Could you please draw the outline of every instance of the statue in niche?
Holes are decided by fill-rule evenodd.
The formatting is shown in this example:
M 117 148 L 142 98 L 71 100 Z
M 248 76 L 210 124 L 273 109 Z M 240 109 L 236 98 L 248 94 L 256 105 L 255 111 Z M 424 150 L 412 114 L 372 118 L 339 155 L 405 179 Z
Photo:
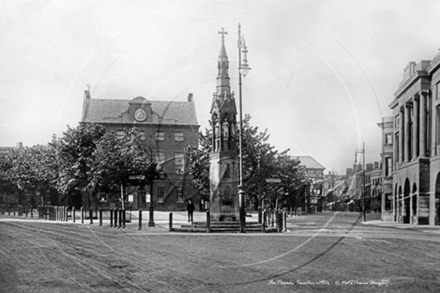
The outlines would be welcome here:
M 229 135 L 229 124 L 227 120 L 227 117 L 225 117 L 222 127 L 223 133 L 223 137 L 226 139 L 228 139 Z
M 229 189 L 230 188 L 226 188 L 224 191 L 223 196 L 224 194 L 224 199 L 228 199 L 227 200 L 231 199 L 231 195 Z
M 219 121 L 215 118 L 214 123 L 214 131 L 215 147 L 214 146 L 215 151 L 217 151 L 219 150 L 220 140 L 220 125 Z

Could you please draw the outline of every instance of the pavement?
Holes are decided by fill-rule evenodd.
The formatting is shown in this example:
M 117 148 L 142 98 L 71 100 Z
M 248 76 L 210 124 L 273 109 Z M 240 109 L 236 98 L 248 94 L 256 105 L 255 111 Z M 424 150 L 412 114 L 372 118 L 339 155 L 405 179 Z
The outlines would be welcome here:
M 440 226 L 422 225 L 416 225 L 406 224 L 391 222 L 384 222 L 380 220 L 372 220 L 370 221 L 362 222 L 363 225 L 371 226 L 384 227 L 394 228 L 398 229 L 402 229 L 418 231 L 425 232 L 436 233 L 440 234 Z
M 188 217 L 186 211 L 175 211 L 171 212 L 161 211 L 154 211 L 154 227 L 149 227 L 149 211 L 145 209 L 142 213 L 142 231 L 147 232 L 164 232 L 169 231 L 170 215 L 172 213 L 172 219 L 173 227 L 180 227 L 181 225 L 188 224 Z M 28 222 L 42 222 L 50 224 L 68 224 L 73 225 L 90 224 L 90 219 L 85 218 L 82 224 L 80 214 L 77 210 L 75 216 L 75 222 L 73 222 L 70 211 L 68 221 L 59 221 L 42 219 L 38 218 L 38 214 L 35 210 L 32 218 L 29 213 L 27 217 L 23 214 L 23 216 L 13 216 L 13 214 L 0 215 L 0 222 L 11 222 L 15 221 Z M 140 215 L 139 211 L 126 211 L 126 228 L 130 229 L 138 230 L 139 224 L 139 217 Z M 193 212 L 193 222 L 206 222 L 206 212 Z M 109 227 L 110 225 L 110 215 L 109 211 L 104 211 L 103 216 L 102 225 Z M 252 217 L 247 217 L 247 222 L 257 222 L 256 214 Z M 98 226 L 99 221 L 96 217 L 92 221 L 94 226 Z
M 163 231 L 169 231 L 170 214 L 172 213 L 173 226 L 178 227 L 181 225 L 188 224 L 187 211 L 175 211 L 171 212 L 159 211 L 154 211 L 154 219 L 155 227 L 148 227 L 149 217 L 149 211 L 147 210 L 142 212 L 142 230 L 154 232 Z M 440 226 L 420 225 L 403 224 L 392 222 L 384 222 L 380 220 L 368 220 L 361 223 L 362 225 L 393 228 L 419 231 L 440 234 Z M 67 222 L 39 219 L 37 213 L 34 213 L 34 217 L 32 219 L 28 214 L 28 217 L 22 216 L 4 215 L 0 215 L 0 222 L 15 221 L 17 220 L 31 222 L 39 222 L 43 221 L 47 223 L 61 224 L 81 224 L 80 214 L 76 212 L 75 223 L 73 223 L 72 219 L 70 216 Z M 134 211 L 130 212 L 127 212 L 127 220 L 132 220 L 126 224 L 127 227 L 138 228 L 139 222 L 139 211 Z M 206 222 L 206 212 L 194 212 L 193 217 L 193 222 Z M 110 226 L 109 212 L 103 212 L 103 226 Z M 258 218 L 257 213 L 251 213 L 246 219 L 247 222 L 257 222 Z M 292 223 L 296 217 L 288 217 L 288 222 Z M 89 224 L 91 220 L 87 219 L 83 219 L 85 224 Z M 96 218 L 92 221 L 96 226 L 99 222 Z M 308 217 L 306 216 L 297 216 L 300 217 Z

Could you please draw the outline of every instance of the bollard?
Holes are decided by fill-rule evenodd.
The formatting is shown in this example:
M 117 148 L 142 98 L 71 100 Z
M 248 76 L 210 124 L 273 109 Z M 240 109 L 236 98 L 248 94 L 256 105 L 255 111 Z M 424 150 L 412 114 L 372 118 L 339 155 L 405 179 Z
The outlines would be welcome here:
M 142 210 L 139 210 L 139 230 L 142 230 Z
M 80 210 L 81 218 L 81 222 L 83 225 L 84 221 L 84 211 L 82 206 Z
M 122 210 L 123 212 L 122 208 L 120 211 L 119 209 L 119 224 L 118 228 L 121 228 L 122 226 Z
M 282 213 L 281 211 L 277 211 L 277 216 L 278 224 L 277 222 L 278 232 L 282 232 L 283 226 L 283 220 Z
M 210 212 L 209 209 L 206 213 L 207 226 L 205 227 L 207 228 L 206 231 L 208 233 L 210 233 L 211 230 L 210 225 Z
M 126 223 L 126 213 L 125 209 L 123 210 L 122 211 L 122 227 L 124 230 Z
M 274 227 L 274 222 L 275 212 L 273 209 L 270 213 L 271 222 L 271 226 Z
M 283 221 L 284 226 L 283 224 L 284 228 L 284 231 L 287 231 L 287 212 L 283 212 L 284 217 L 283 218 L 284 223 Z
M 100 207 L 99 212 L 99 226 L 102 226 L 102 210 Z
M 110 209 L 110 227 L 113 227 L 113 209 Z
M 118 209 L 115 209 L 114 225 L 115 228 L 117 228 L 118 224 Z
M 74 224 L 76 220 L 75 217 L 75 207 L 72 207 L 72 220 Z
M 89 212 L 90 224 L 93 224 L 93 209 L 94 208 L 90 207 Z
M 171 212 L 169 215 L 169 231 L 172 231 L 173 230 L 172 225 L 173 227 L 173 222 L 172 224 L 173 220 L 173 215 Z
M 266 231 L 266 211 L 263 211 L 262 218 L 262 222 L 263 220 L 262 225 L 262 232 L 265 233 Z

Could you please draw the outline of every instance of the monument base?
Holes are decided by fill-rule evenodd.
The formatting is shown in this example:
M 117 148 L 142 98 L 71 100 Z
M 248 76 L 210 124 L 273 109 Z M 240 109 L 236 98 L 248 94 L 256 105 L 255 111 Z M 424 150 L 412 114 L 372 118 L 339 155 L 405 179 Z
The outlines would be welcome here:
M 239 219 L 239 215 L 234 213 L 226 213 L 228 214 L 222 213 L 210 213 L 210 217 L 212 221 L 229 222 L 237 221 Z

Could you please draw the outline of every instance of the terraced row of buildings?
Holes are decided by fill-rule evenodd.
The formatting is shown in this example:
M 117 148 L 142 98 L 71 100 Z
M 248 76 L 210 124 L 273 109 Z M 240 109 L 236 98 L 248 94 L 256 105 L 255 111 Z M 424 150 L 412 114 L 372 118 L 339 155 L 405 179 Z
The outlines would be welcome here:
M 440 225 L 440 93 L 440 52 L 431 60 L 423 60 L 417 63 L 412 61 L 405 67 L 403 79 L 399 85 L 389 106 L 392 111 L 392 116 L 383 118 L 379 125 L 382 129 L 382 145 L 381 164 L 368 168 L 364 171 L 361 166 L 356 166 L 344 176 L 335 177 L 327 176 L 326 191 L 328 195 L 335 194 L 335 204 L 345 204 L 344 208 L 361 209 L 365 196 L 367 210 L 373 211 L 380 211 L 382 220 L 415 225 Z

